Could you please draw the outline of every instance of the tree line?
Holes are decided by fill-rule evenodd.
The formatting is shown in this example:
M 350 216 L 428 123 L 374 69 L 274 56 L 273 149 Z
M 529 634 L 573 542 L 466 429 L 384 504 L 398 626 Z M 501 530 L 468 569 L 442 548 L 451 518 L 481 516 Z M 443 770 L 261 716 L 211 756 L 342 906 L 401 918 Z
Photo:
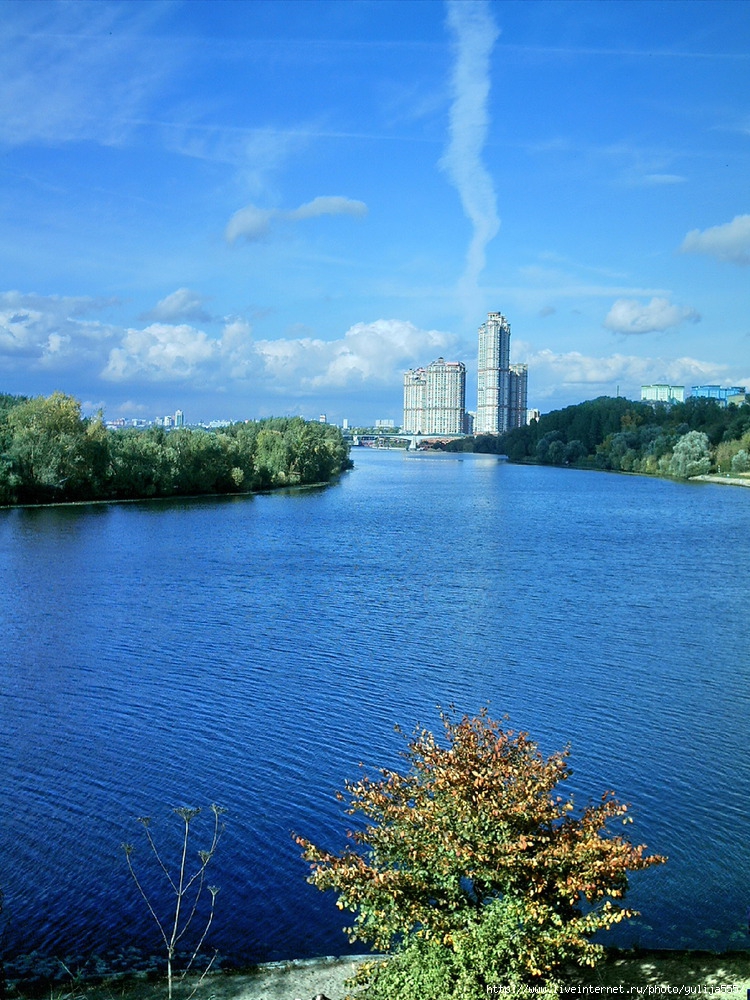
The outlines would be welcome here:
M 564 465 L 687 478 L 714 470 L 722 473 L 741 473 L 750 471 L 750 405 L 723 407 L 716 400 L 694 397 L 677 404 L 652 404 L 605 396 L 544 414 L 530 424 L 501 435 L 480 435 L 448 443 L 445 450 L 503 454 L 514 462 Z
M 270 418 L 252 422 L 233 424 L 219 431 L 183 428 L 107 429 L 100 416 L 82 418 L 80 402 L 71 396 L 57 391 L 47 398 L 0 395 L 0 504 L 6 505 L 249 492 L 287 486 L 327 482 L 351 465 L 347 445 L 337 427 L 298 418 Z

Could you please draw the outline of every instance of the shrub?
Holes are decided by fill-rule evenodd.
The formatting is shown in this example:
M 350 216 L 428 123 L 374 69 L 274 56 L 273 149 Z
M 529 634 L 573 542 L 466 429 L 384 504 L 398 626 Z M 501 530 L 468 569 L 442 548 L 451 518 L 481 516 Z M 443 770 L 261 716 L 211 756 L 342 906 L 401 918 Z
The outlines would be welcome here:
M 628 808 L 608 792 L 575 819 L 572 799 L 557 793 L 557 786 L 570 777 L 567 749 L 545 759 L 527 733 L 506 731 L 484 711 L 456 722 L 443 712 L 444 746 L 427 730 L 417 728 L 404 753 L 408 766 L 404 773 L 383 768 L 377 777 L 346 783 L 349 815 L 362 814 L 367 824 L 348 835 L 354 844 L 338 855 L 319 848 L 303 837 L 296 837 L 312 870 L 308 880 L 321 889 L 334 889 L 339 896 L 337 905 L 356 914 L 348 936 L 394 953 L 390 961 L 367 965 L 358 979 L 366 997 L 406 1000 L 422 995 L 465 1000 L 486 995 L 487 985 L 550 982 L 564 962 L 593 965 L 604 950 L 589 938 L 635 913 L 619 905 L 628 888 L 628 873 L 665 861 L 607 829 L 612 821 L 630 822 Z

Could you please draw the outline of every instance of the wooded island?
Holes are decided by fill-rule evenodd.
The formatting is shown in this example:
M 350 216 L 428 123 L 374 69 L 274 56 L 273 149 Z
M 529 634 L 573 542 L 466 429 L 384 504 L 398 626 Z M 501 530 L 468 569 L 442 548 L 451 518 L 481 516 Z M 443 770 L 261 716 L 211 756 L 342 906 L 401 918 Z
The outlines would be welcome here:
M 47 398 L 0 395 L 0 505 L 34 504 L 78 501 L 113 500 L 249 492 L 288 486 L 328 482 L 350 466 L 348 447 L 338 427 L 295 417 L 271 418 L 234 424 L 216 431 L 183 428 L 107 429 L 101 416 L 82 418 L 80 401 L 59 391 Z

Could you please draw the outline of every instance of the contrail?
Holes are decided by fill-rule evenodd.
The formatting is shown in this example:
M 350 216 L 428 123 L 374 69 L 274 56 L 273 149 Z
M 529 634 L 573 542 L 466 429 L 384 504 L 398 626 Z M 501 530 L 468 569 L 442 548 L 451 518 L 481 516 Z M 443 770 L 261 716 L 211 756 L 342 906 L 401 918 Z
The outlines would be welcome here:
M 499 32 L 485 0 L 448 0 L 447 23 L 454 36 L 456 56 L 451 82 L 452 96 L 449 124 L 449 143 L 440 163 L 457 189 L 466 215 L 473 226 L 473 234 L 467 252 L 465 269 L 458 285 L 466 306 L 470 307 L 478 289 L 479 277 L 485 266 L 487 245 L 498 232 L 500 225 L 492 180 L 482 160 L 482 152 L 486 139 L 489 121 L 487 103 L 490 87 L 490 56 Z

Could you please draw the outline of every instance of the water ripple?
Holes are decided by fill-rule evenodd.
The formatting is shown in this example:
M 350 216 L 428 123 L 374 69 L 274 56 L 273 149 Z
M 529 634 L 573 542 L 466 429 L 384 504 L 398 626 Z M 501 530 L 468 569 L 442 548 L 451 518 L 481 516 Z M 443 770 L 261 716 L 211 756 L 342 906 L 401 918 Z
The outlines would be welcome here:
M 611 787 L 634 807 L 633 837 L 670 856 L 669 866 L 634 879 L 633 902 L 645 914 L 634 930 L 618 929 L 618 942 L 657 946 L 727 947 L 744 918 L 746 903 L 736 875 L 750 864 L 745 816 L 750 787 L 744 742 L 750 698 L 748 679 L 750 556 L 746 492 L 554 469 L 514 468 L 492 460 L 422 461 L 391 454 L 356 453 L 358 469 L 329 490 L 234 500 L 0 512 L 0 546 L 8 584 L 0 595 L 2 670 L 0 677 L 0 755 L 9 805 L 0 822 L 10 953 L 158 945 L 125 869 L 120 843 L 133 840 L 140 864 L 149 858 L 135 817 L 149 814 L 168 851 L 179 843 L 170 807 L 215 802 L 227 807 L 226 832 L 211 875 L 222 888 L 214 944 L 239 959 L 259 960 L 345 951 L 341 913 L 309 885 L 292 830 L 338 850 L 350 821 L 334 794 L 364 767 L 398 766 L 403 742 L 393 725 L 437 724 L 436 704 L 474 713 L 484 703 L 531 733 L 547 753 L 571 744 L 572 788 L 580 805 Z

